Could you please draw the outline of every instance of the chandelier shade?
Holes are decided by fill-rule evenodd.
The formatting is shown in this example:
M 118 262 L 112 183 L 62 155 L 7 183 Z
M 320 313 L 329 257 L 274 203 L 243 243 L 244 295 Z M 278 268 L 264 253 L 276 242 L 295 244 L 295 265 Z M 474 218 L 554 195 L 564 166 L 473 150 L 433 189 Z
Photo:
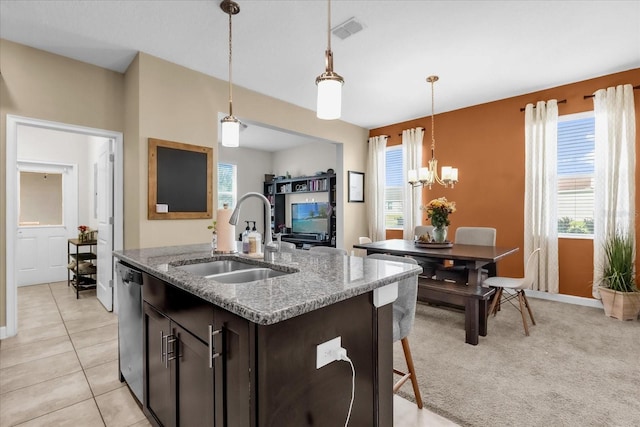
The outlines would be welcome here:
M 435 156 L 435 136 L 434 83 L 439 80 L 439 76 L 430 76 L 425 80 L 431 84 L 431 104 L 432 109 L 431 122 L 431 158 L 428 162 L 428 166 L 417 169 L 419 170 L 412 169 L 407 171 L 407 181 L 412 187 L 427 186 L 430 190 L 433 184 L 438 184 L 444 186 L 445 188 L 449 187 L 453 188 L 458 181 L 458 169 L 450 166 L 443 166 L 440 175 L 438 175 L 438 162 Z

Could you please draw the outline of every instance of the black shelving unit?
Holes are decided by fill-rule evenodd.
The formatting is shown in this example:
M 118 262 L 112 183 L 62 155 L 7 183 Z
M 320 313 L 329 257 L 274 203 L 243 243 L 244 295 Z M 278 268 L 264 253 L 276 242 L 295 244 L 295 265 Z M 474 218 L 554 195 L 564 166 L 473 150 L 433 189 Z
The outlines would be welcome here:
M 337 205 L 336 188 L 336 174 L 318 174 L 320 175 L 282 179 L 276 179 L 264 182 L 263 193 L 271 203 L 270 225 L 273 232 L 279 232 L 278 225 L 285 224 L 286 212 L 286 196 L 293 194 L 316 193 L 328 193 L 328 200 L 332 208 L 332 212 L 329 223 L 329 229 L 327 232 L 330 239 L 327 245 L 335 246 L 336 234 L 336 209 Z
M 96 250 L 97 246 L 97 240 L 80 241 L 79 239 L 68 239 L 68 263 L 75 262 L 75 268 L 68 268 L 68 286 L 73 286 L 76 292 L 76 298 L 79 298 L 79 292 L 85 290 L 96 288 L 97 270 L 97 266 L 96 262 L 97 258 Z M 90 265 L 80 270 L 80 263 L 89 261 Z M 76 249 L 72 250 L 72 245 Z

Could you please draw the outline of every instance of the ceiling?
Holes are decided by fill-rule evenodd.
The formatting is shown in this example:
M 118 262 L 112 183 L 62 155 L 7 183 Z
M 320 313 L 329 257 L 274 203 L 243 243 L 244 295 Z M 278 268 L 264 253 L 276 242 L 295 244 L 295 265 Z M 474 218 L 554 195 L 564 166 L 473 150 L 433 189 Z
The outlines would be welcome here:
M 363 30 L 343 40 L 332 36 L 335 71 L 344 77 L 342 120 L 369 129 L 430 115 L 430 89 L 424 78 L 436 74 L 441 78 L 435 85 L 435 111 L 439 113 L 506 98 L 633 68 L 640 67 L 640 1 L 397 1 L 332 0 L 332 27 L 354 17 L 364 26 Z M 125 0 L 77 1 L 0 0 L 0 37 L 124 73 L 138 50 L 224 80 L 228 80 L 228 16 L 219 9 L 219 0 Z M 236 0 L 242 11 L 233 18 L 233 84 L 315 111 L 315 78 L 324 71 L 324 53 L 327 41 L 327 2 L 323 0 Z

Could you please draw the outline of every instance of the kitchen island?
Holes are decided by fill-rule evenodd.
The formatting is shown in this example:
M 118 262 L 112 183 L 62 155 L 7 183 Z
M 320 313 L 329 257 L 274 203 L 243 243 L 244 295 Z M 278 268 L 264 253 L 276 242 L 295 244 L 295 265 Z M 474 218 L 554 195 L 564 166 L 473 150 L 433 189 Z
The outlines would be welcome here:
M 352 379 L 350 364 L 337 361 L 316 369 L 317 346 L 339 336 L 356 372 L 353 407 L 349 425 L 391 426 L 393 417 L 392 379 L 392 304 L 396 282 L 420 274 L 421 268 L 414 265 L 353 257 L 312 253 L 301 251 L 277 253 L 273 263 L 232 255 L 212 255 L 207 244 L 185 246 L 119 251 L 114 254 L 120 261 L 143 272 L 144 330 L 144 412 L 153 425 L 277 426 L 325 426 L 344 425 L 351 399 Z M 242 283 L 224 283 L 184 270 L 184 265 L 217 261 L 238 261 L 287 273 L 273 278 Z

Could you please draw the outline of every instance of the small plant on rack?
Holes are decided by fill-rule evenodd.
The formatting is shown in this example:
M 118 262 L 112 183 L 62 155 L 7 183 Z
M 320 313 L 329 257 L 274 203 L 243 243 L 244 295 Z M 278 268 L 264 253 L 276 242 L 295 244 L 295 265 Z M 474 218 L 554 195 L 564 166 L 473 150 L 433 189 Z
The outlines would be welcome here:
M 78 239 L 81 243 L 82 242 L 88 241 L 88 233 L 90 230 L 88 226 L 84 225 L 81 225 L 77 227 L 79 232 Z

